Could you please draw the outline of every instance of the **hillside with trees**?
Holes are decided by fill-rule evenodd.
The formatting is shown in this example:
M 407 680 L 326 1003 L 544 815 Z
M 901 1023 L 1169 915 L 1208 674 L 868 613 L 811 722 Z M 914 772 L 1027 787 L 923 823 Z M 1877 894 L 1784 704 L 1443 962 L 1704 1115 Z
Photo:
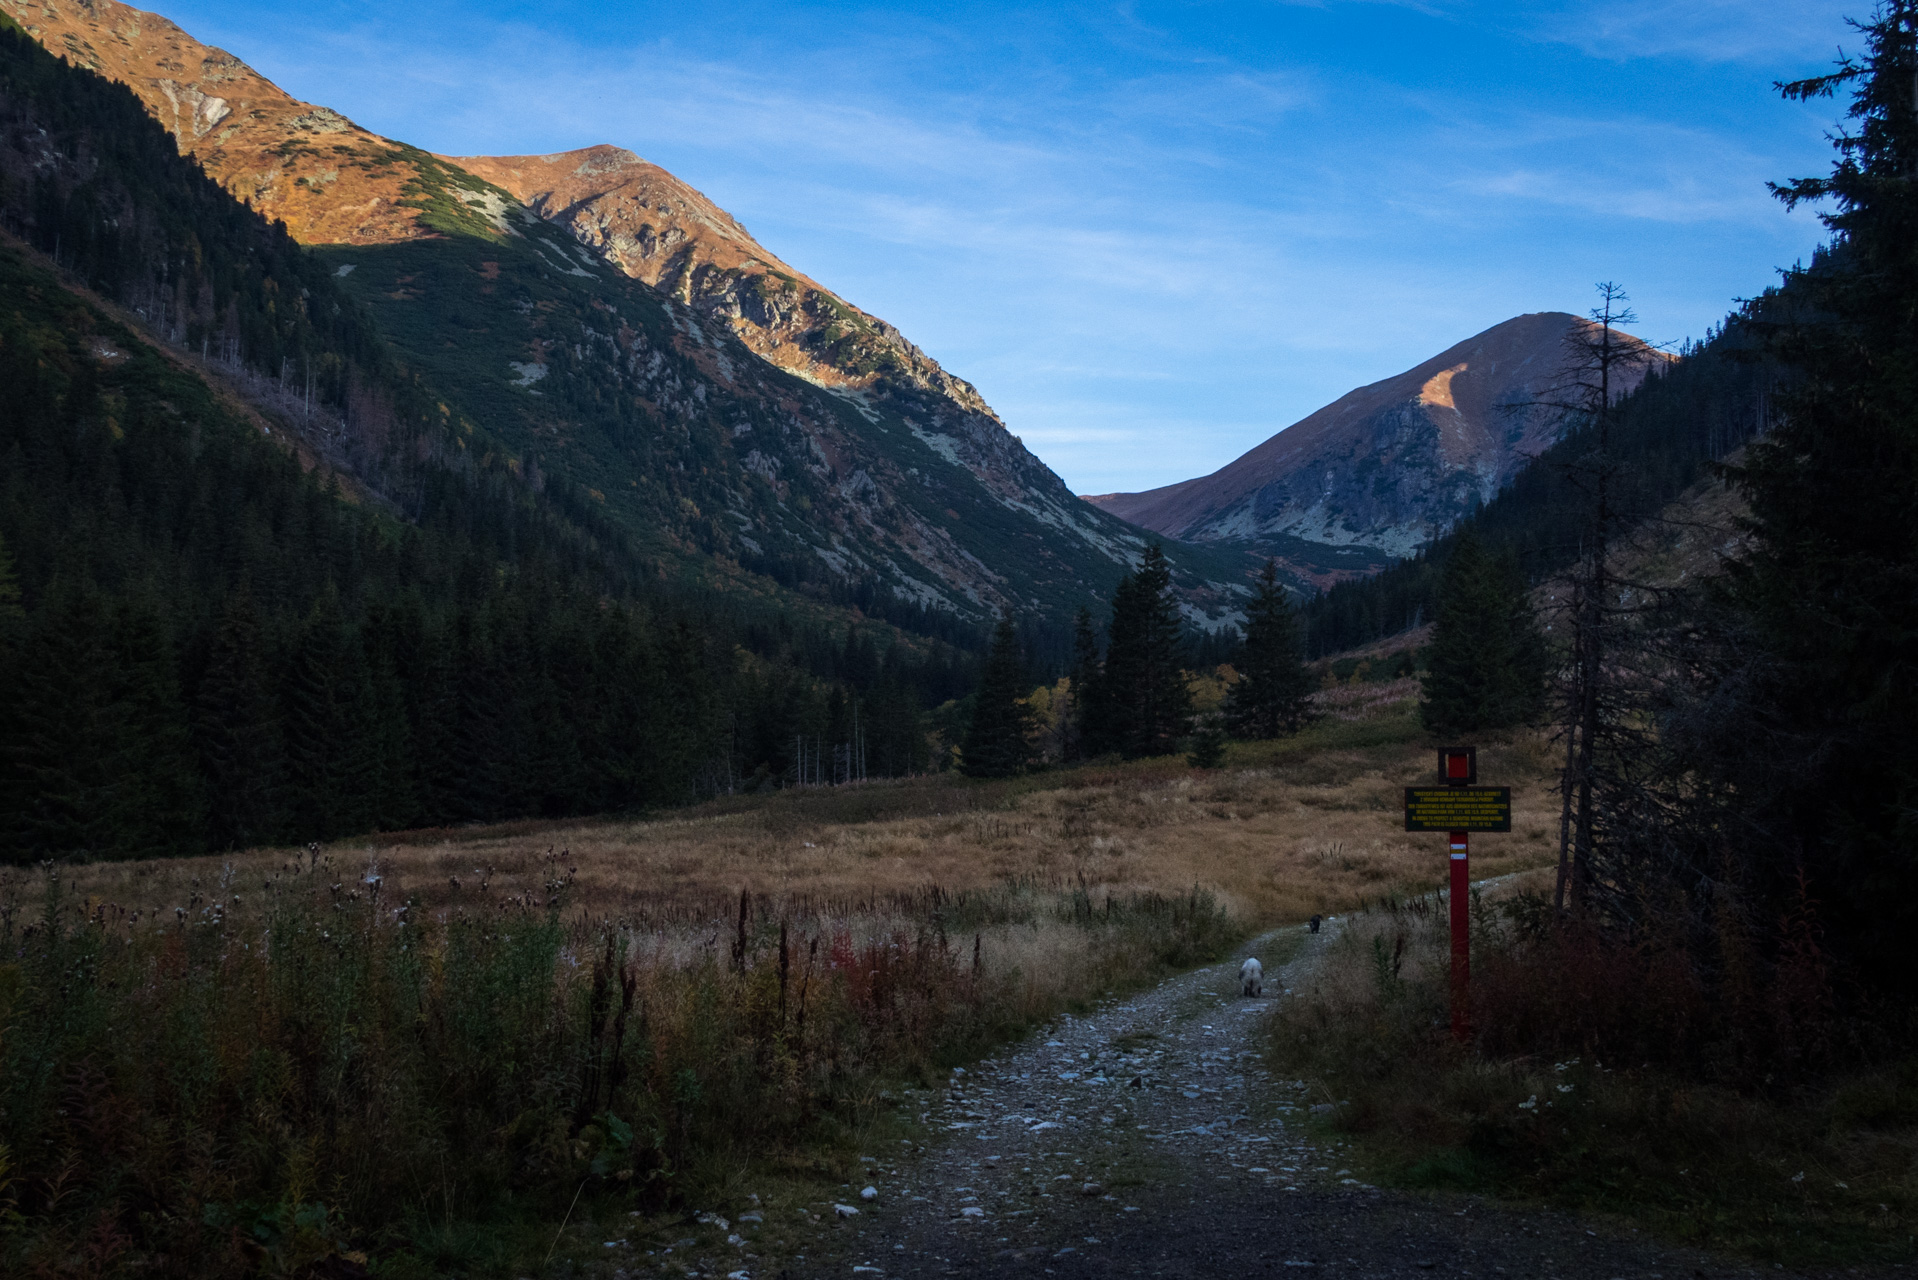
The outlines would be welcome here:
M 973 660 L 961 651 L 832 609 L 800 610 L 661 577 L 659 562 L 564 480 L 530 474 L 482 430 L 450 426 L 431 385 L 399 360 L 332 270 L 210 182 L 123 88 L 57 61 L 16 31 L 0 29 L 0 98 L 8 111 L 0 190 L 0 386 L 0 529 L 10 588 L 0 647 L 19 679 L 0 714 L 0 773 L 7 856 L 169 854 L 368 830 L 675 804 L 705 793 L 850 775 L 898 774 L 926 768 L 930 753 L 919 710 L 965 692 Z

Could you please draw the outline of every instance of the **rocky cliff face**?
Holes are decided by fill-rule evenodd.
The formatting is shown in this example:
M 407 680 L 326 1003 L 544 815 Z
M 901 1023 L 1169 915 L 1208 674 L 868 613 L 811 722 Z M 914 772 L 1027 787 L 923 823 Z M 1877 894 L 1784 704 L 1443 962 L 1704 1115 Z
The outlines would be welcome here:
M 1087 500 L 1127 520 L 1174 538 L 1258 546 L 1280 539 L 1375 548 L 1391 556 L 1408 555 L 1495 494 L 1527 460 L 1557 438 L 1560 423 L 1549 415 L 1517 411 L 1544 394 L 1565 368 L 1568 335 L 1589 323 L 1565 312 L 1526 314 L 1501 323 L 1392 378 L 1353 391 L 1284 430 L 1211 475 L 1141 493 L 1099 495 Z
M 0 0 L 1 9 L 58 56 L 125 83 L 225 189 L 335 258 L 347 288 L 372 310 L 401 355 L 442 389 L 449 424 L 467 417 L 512 446 L 527 475 L 568 475 L 625 527 L 701 572 L 756 570 L 790 589 L 983 620 L 1004 609 L 1063 618 L 1079 603 L 1095 603 L 1143 549 L 1140 531 L 1080 500 L 1006 429 L 973 386 L 951 375 L 899 333 L 768 253 L 724 210 L 665 171 L 610 145 L 548 156 L 443 158 L 370 133 L 328 108 L 297 101 L 228 53 L 201 44 L 168 20 L 111 0 Z M 1204 585 L 1241 576 L 1238 558 L 1175 550 L 1195 615 L 1229 613 L 1230 591 Z

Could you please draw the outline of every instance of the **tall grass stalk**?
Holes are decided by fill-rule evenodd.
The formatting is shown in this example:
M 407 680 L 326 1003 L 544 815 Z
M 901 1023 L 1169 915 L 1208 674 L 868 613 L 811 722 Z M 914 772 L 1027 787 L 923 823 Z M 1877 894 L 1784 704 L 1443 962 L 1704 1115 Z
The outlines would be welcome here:
M 243 885 L 231 869 L 180 909 L 155 916 L 69 895 L 57 870 L 44 869 L 38 910 L 0 909 L 0 1270 L 10 1274 L 291 1275 L 330 1260 L 429 1255 L 467 1271 L 536 1261 L 579 1194 L 639 1210 L 689 1204 L 709 1194 L 738 1167 L 849 1140 L 884 1104 L 887 1081 L 921 1081 L 1071 1004 L 1225 952 L 1241 930 L 1206 894 L 1089 894 L 1016 883 L 957 895 L 931 887 L 856 914 L 757 897 L 664 901 L 620 919 L 571 909 L 572 873 L 554 855 L 539 891 L 426 908 L 377 865 L 340 877 L 327 861 L 297 859 Z

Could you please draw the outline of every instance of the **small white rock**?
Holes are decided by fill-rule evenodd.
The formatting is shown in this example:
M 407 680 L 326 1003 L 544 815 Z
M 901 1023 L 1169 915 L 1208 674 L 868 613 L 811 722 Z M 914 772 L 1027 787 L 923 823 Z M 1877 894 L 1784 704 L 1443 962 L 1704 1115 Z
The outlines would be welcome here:
M 834 1203 L 833 1208 L 836 1215 L 842 1219 L 857 1216 L 859 1212 L 858 1208 L 848 1205 Z
M 961 1216 L 969 1218 L 983 1218 L 985 1214 L 983 1207 L 973 1206 L 969 1206 L 961 1209 Z
M 878 1194 L 876 1187 L 870 1185 L 863 1188 L 860 1193 L 862 1200 L 869 1201 L 877 1200 Z

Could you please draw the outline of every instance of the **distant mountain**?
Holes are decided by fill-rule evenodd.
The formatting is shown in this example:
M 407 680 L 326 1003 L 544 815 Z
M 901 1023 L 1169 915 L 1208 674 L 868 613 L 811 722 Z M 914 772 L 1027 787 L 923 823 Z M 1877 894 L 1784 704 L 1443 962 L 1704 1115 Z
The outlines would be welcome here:
M 1709 531 L 1727 528 L 1730 511 L 1721 493 L 1687 494 L 1713 475 L 1715 464 L 1770 428 L 1772 395 L 1795 376 L 1767 356 L 1760 326 L 1773 302 L 1767 297 L 1751 315 L 1735 313 L 1682 360 L 1654 360 L 1647 376 L 1616 404 L 1610 420 L 1608 454 L 1613 463 L 1607 502 L 1618 524 L 1614 544 L 1626 577 L 1641 582 L 1675 582 L 1698 574 L 1714 554 L 1736 551 L 1737 539 Z M 1589 545 L 1591 436 L 1588 427 L 1548 445 L 1469 520 L 1480 540 L 1515 557 L 1528 580 L 1547 583 L 1576 562 Z M 1315 656 L 1366 646 L 1415 628 L 1435 615 L 1439 583 L 1456 536 L 1449 534 L 1366 580 L 1342 582 L 1304 607 L 1309 647 Z M 1674 501 L 1696 507 L 1667 526 L 1658 514 Z
M 447 159 L 370 133 L 330 109 L 296 100 L 229 54 L 199 43 L 168 20 L 110 0 L 0 0 L 0 9 L 59 57 L 125 82 L 169 131 L 228 190 L 334 261 L 342 286 L 369 309 L 401 358 L 433 385 L 454 448 L 476 428 L 533 487 L 562 478 L 676 574 L 804 593 L 917 625 L 982 622 L 1004 608 L 1062 623 L 1079 604 L 1096 605 L 1145 546 L 1141 531 L 1082 502 L 1009 432 L 981 397 L 886 324 L 846 302 L 760 247 L 735 219 L 665 171 L 611 146 L 540 157 Z M 1248 559 L 1238 550 L 1170 549 L 1195 622 L 1225 618 Z
M 1556 439 L 1560 426 L 1547 415 L 1516 413 L 1510 408 L 1539 396 L 1563 369 L 1568 335 L 1588 322 L 1565 312 L 1526 314 L 1501 323 L 1392 378 L 1357 389 L 1280 432 L 1215 473 L 1145 492 L 1094 496 L 1086 500 L 1113 514 L 1172 538 L 1294 551 L 1298 540 L 1337 547 L 1372 548 L 1390 558 L 1410 555 L 1497 493 L 1525 464 Z

